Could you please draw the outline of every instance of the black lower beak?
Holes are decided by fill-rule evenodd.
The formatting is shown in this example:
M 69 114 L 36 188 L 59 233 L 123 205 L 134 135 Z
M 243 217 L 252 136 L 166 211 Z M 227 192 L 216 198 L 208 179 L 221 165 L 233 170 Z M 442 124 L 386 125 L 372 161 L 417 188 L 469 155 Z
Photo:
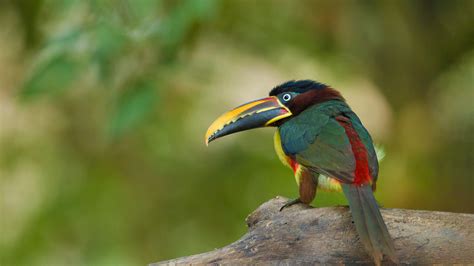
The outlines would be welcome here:
M 277 121 L 292 115 L 289 109 L 281 103 L 277 98 L 272 96 L 247 103 L 236 108 L 222 115 L 212 123 L 207 132 L 205 137 L 206 144 L 216 139 L 233 133 L 260 127 L 270 126 Z

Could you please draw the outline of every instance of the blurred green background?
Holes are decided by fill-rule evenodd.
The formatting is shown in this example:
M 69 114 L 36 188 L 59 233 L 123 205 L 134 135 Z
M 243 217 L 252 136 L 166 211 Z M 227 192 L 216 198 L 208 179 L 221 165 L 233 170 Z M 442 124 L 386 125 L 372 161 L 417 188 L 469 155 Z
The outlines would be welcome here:
M 385 207 L 474 213 L 473 195 L 474 191 L 474 1 L 410 1 L 391 1 L 191 0 L 185 1 L 161 0 L 1 0 L 0 5 L 0 198 L 1 215 L 0 253 L 2 265 L 137 265 L 210 250 L 227 244 L 239 238 L 246 230 L 244 218 L 260 204 L 277 195 L 297 197 L 297 189 L 291 171 L 282 166 L 273 151 L 273 129 L 256 130 L 227 137 L 205 148 L 204 134 L 209 124 L 221 113 L 241 103 L 266 95 L 273 86 L 290 79 L 313 79 L 327 83 L 340 90 L 371 132 L 376 142 L 384 146 L 387 155 L 381 166 L 377 197 Z M 318 207 L 345 203 L 344 196 L 320 192 L 313 204 Z

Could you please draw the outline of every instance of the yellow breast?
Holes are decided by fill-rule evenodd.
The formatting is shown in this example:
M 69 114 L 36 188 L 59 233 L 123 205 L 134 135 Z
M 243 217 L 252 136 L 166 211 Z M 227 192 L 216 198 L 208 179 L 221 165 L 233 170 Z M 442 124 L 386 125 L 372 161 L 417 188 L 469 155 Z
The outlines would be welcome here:
M 290 168 L 291 168 L 290 161 L 289 159 L 284 152 L 282 146 L 281 142 L 281 138 L 278 130 L 277 129 L 274 135 L 274 148 L 277 155 L 281 162 L 286 166 Z
M 298 165 L 298 167 L 293 168 L 292 164 L 292 160 L 284 153 L 281 142 L 281 138 L 278 129 L 274 135 L 274 147 L 277 155 L 280 160 L 284 165 L 288 167 L 294 171 L 296 181 L 299 186 L 299 179 L 302 171 L 302 167 Z M 339 182 L 332 178 L 327 177 L 323 175 L 319 175 L 318 182 L 318 188 L 328 191 L 334 191 L 338 192 L 342 190 Z

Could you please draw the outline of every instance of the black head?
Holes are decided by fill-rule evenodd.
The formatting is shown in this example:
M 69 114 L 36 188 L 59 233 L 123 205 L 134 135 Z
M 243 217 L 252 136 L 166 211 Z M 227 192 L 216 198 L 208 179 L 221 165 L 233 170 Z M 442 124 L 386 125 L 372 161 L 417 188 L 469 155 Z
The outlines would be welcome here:
M 328 86 L 328 85 L 315 81 L 311 80 L 291 80 L 279 85 L 275 87 L 270 91 L 269 96 L 276 96 L 280 94 L 285 92 L 304 93 L 310 90 L 324 89 L 329 87 Z
M 316 81 L 308 80 L 299 80 L 295 81 L 293 80 L 284 83 L 272 89 L 269 94 L 271 96 L 277 97 L 282 103 L 290 109 L 293 115 L 297 115 L 298 114 L 310 106 L 319 103 L 330 100 L 344 100 L 340 93 L 327 85 Z

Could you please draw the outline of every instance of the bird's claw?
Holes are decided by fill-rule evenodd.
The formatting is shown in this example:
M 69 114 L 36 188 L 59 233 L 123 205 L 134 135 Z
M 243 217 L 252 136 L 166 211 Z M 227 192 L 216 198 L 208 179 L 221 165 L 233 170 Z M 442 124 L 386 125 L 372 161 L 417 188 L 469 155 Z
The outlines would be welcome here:
M 289 201 L 282 206 L 279 211 L 281 212 L 284 208 L 289 207 L 295 204 L 301 203 L 301 201 L 298 197 L 297 199 L 294 199 Z

